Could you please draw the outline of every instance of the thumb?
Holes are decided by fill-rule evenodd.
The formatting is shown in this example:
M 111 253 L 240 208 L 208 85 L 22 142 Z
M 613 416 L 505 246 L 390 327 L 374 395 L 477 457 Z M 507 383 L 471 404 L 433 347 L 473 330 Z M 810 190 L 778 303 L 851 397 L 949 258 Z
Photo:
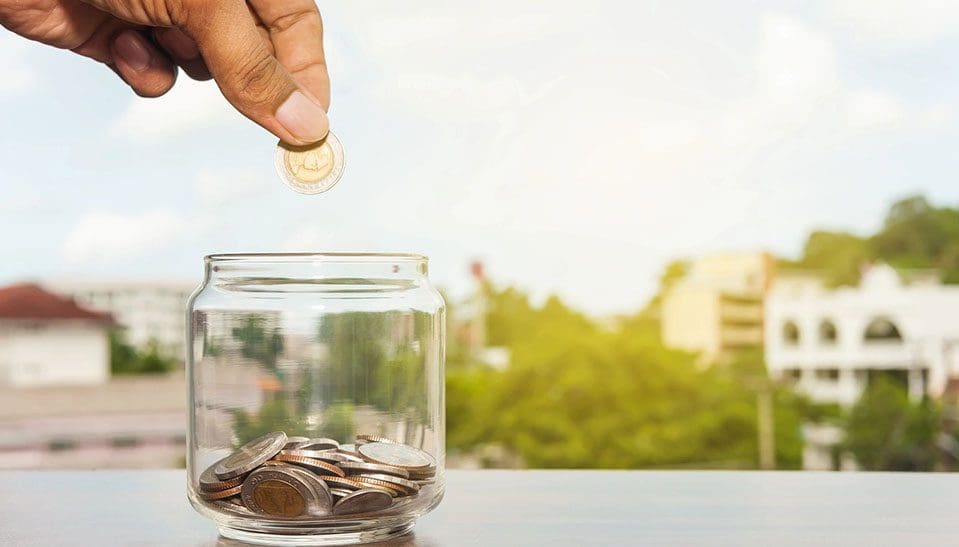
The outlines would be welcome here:
M 195 41 L 213 77 L 226 99 L 243 114 L 289 144 L 302 145 L 314 143 L 324 138 L 329 131 L 329 120 L 323 107 L 300 89 L 292 77 L 273 55 L 271 50 L 258 32 L 253 18 L 244 2 L 191 2 L 191 7 L 211 7 L 200 13 L 188 13 L 184 31 Z

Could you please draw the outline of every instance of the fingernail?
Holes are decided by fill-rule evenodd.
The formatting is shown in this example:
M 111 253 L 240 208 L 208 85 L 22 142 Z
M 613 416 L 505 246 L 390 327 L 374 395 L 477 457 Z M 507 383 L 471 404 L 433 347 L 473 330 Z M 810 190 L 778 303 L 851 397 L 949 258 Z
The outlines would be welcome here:
M 134 70 L 138 72 L 142 71 L 149 67 L 151 62 L 151 54 L 138 32 L 134 31 L 125 31 L 118 34 L 114 41 L 114 47 L 117 55 Z
M 279 123 L 296 138 L 306 143 L 311 143 L 319 141 L 327 135 L 329 128 L 329 121 L 327 115 L 322 106 L 308 98 L 301 91 L 294 91 L 278 109 L 275 116 Z

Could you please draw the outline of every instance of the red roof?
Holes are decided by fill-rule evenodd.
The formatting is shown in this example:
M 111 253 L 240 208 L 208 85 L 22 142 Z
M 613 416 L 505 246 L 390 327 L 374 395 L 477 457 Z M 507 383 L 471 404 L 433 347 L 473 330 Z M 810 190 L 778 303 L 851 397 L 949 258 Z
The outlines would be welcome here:
M 112 314 L 97 312 L 81 307 L 75 301 L 48 292 L 37 285 L 24 283 L 0 288 L 0 320 L 82 320 L 102 322 L 113 322 Z

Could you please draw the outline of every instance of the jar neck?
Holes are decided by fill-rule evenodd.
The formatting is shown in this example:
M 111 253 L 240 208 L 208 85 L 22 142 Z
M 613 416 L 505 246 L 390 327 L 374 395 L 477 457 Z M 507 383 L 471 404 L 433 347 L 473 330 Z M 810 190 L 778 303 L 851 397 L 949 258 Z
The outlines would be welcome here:
M 210 255 L 205 258 L 206 277 L 208 281 L 220 281 L 262 279 L 297 281 L 312 281 L 328 279 L 361 279 L 406 280 L 422 279 L 428 275 L 428 258 L 420 255 L 406 254 L 290 253 L 284 254 L 230 254 Z

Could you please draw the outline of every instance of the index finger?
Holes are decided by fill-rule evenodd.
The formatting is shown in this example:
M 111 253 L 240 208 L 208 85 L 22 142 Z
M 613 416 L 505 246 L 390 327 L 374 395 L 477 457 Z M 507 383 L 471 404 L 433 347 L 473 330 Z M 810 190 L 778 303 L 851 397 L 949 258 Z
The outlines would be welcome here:
M 318 8 L 313 0 L 250 0 L 249 4 L 268 31 L 274 47 L 276 58 L 286 69 L 303 90 L 310 94 L 328 110 L 330 102 L 330 84 L 323 45 L 323 28 L 322 21 Z

